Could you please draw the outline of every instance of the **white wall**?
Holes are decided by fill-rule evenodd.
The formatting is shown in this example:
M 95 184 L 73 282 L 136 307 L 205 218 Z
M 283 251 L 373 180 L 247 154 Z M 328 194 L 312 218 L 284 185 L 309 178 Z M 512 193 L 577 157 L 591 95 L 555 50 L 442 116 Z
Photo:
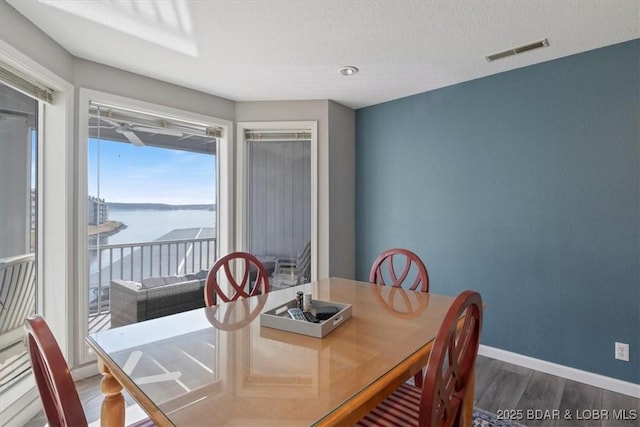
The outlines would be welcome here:
M 53 40 L 19 13 L 4 0 L 0 0 L 0 43 L 5 42 L 12 46 L 23 54 L 31 58 L 50 71 L 67 81 L 72 81 L 72 55 Z
M 230 100 L 203 93 L 168 83 L 79 58 L 73 58 L 73 82 L 76 88 L 86 88 L 173 108 L 228 120 L 233 120 L 235 112 L 235 102 Z

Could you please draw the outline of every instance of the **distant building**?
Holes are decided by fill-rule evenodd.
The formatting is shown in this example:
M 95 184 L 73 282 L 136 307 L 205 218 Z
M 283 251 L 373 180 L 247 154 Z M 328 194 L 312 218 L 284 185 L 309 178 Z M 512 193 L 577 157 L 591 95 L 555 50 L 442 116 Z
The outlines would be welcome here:
M 31 229 L 34 230 L 36 225 L 36 193 L 34 189 L 31 189 L 30 194 L 30 209 L 31 225 Z
M 96 198 L 98 197 L 89 196 L 88 201 L 88 225 L 97 225 L 105 223 L 109 220 L 108 209 L 107 204 L 104 199 Z

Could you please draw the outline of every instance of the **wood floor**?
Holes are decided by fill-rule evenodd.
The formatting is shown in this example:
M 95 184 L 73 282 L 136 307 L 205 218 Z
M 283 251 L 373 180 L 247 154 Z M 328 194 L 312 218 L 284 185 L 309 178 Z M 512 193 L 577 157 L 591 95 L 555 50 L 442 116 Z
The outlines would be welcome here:
M 494 413 L 513 418 L 521 424 L 532 427 L 543 426 L 617 427 L 640 425 L 640 398 L 634 398 L 543 373 L 479 355 L 476 370 L 475 398 L 477 406 Z M 99 388 L 100 377 L 93 377 L 76 383 L 89 423 L 97 421 L 102 400 Z M 47 423 L 42 412 L 28 423 L 25 427 L 42 427 Z M 628 415 L 631 419 L 635 409 L 636 420 L 613 420 L 614 416 Z M 592 419 L 595 413 L 603 415 L 605 410 L 608 419 Z M 132 399 L 126 394 L 127 403 L 133 403 Z M 571 416 L 571 420 L 566 419 L 567 410 Z M 542 419 L 546 416 L 550 418 L 560 419 Z
M 476 366 L 476 381 L 475 392 L 476 406 L 499 415 L 510 416 L 520 423 L 531 427 L 542 426 L 555 426 L 559 427 L 570 426 L 591 427 L 640 426 L 640 398 L 634 398 L 562 378 L 525 368 L 479 355 Z M 614 417 L 621 417 L 624 413 L 631 419 L 635 413 L 635 420 L 613 420 Z M 596 417 L 608 419 L 587 419 Z M 545 416 L 557 419 L 544 419 Z

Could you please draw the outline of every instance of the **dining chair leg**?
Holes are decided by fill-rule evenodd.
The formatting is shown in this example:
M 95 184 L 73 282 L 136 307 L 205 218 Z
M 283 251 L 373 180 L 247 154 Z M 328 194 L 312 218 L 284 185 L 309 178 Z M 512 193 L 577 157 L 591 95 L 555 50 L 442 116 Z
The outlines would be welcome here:
M 100 423 L 101 427 L 124 427 L 125 423 L 125 404 L 122 392 L 123 386 L 114 378 L 109 370 L 99 358 L 98 360 L 98 368 L 103 377 L 101 381 L 100 388 L 104 398 L 101 408 L 100 419 Z

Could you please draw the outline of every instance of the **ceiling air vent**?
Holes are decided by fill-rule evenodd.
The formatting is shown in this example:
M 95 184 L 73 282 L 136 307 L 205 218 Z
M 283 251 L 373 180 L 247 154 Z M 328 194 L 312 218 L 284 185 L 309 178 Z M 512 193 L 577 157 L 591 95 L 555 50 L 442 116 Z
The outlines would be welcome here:
M 528 51 L 544 47 L 549 46 L 548 40 L 545 37 L 545 39 L 525 45 L 509 49 L 504 51 L 489 55 L 485 57 L 488 62 L 494 61 L 498 59 L 504 58 L 510 56 Z

